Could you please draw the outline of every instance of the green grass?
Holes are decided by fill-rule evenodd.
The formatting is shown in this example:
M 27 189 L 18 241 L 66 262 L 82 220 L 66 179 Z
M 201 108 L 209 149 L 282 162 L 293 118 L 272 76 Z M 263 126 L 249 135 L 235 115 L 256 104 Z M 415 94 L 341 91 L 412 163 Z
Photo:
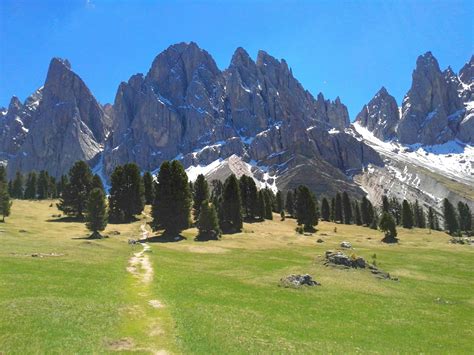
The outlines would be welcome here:
M 150 286 L 141 283 L 126 271 L 128 260 L 140 248 L 127 245 L 127 239 L 138 236 L 141 221 L 128 225 L 112 225 L 105 231 L 119 230 L 122 234 L 98 241 L 71 239 L 87 235 L 82 224 L 46 221 L 57 211 L 46 202 L 15 201 L 12 216 L 5 224 L 0 224 L 0 353 L 85 353 L 118 350 L 143 353 L 156 352 L 163 349 L 170 353 L 355 353 L 470 353 L 474 339 L 472 328 L 474 310 L 473 281 L 474 260 L 472 246 L 449 244 L 447 234 L 422 230 L 399 230 L 400 245 L 381 244 L 382 233 L 361 227 L 321 223 L 315 236 L 301 236 L 294 233 L 295 220 L 245 224 L 243 233 L 224 236 L 221 241 L 195 242 L 196 229 L 185 230 L 186 240 L 175 243 L 152 243 L 148 257 L 154 267 L 154 278 Z M 349 240 L 355 248 L 353 252 L 370 260 L 375 252 L 378 267 L 400 278 L 399 282 L 375 279 L 367 270 L 344 270 L 322 266 L 324 251 L 337 248 L 342 240 Z M 297 289 L 279 287 L 279 279 L 291 273 L 310 273 L 323 286 Z M 146 303 L 152 298 L 161 301 L 166 307 L 155 310 Z M 32 258 L 33 252 L 65 254 L 57 257 Z M 326 241 L 322 245 L 315 242 L 320 236 Z
M 156 345 L 172 347 L 173 337 L 158 340 L 149 336 L 150 318 L 154 311 L 137 295 L 136 281 L 126 270 L 129 258 L 133 250 L 138 251 L 141 247 L 130 247 L 127 243 L 128 238 L 137 238 L 141 221 L 127 225 L 109 225 L 104 234 L 119 230 L 120 235 L 97 241 L 80 239 L 89 235 L 83 223 L 51 222 L 51 215 L 58 213 L 55 207 L 50 207 L 51 201 L 36 202 L 14 201 L 11 218 L 0 225 L 0 353 L 91 353 L 117 348 L 120 340 L 133 339 L 134 347 L 146 349 Z M 35 253 L 49 254 L 54 253 L 60 256 L 31 257 Z

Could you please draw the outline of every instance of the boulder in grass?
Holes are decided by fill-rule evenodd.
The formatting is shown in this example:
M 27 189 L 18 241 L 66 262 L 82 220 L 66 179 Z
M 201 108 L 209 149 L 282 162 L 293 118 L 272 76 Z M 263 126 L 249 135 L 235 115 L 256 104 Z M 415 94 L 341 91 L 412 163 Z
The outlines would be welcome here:
M 340 245 L 342 248 L 351 249 L 352 247 L 351 243 L 346 241 L 342 241 Z
M 321 284 L 314 280 L 312 278 L 309 274 L 300 275 L 298 274 L 293 274 L 281 279 L 280 282 L 282 286 L 287 287 L 291 287 L 312 286 L 320 286 Z

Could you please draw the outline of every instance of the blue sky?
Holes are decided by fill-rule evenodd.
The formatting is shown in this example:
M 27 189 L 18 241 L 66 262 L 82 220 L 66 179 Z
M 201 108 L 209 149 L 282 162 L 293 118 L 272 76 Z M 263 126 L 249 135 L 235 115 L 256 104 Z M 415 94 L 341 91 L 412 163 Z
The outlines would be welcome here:
M 6 106 L 13 94 L 23 100 L 44 82 L 49 61 L 54 56 L 69 58 L 73 68 L 83 79 L 100 102 L 113 102 L 118 84 L 138 72 L 147 72 L 154 57 L 171 44 L 183 41 L 195 41 L 212 55 L 221 69 L 227 68 L 235 48 L 242 45 L 254 59 L 258 50 L 263 49 L 277 58 L 285 58 L 299 81 L 315 96 L 320 91 L 333 100 L 337 95 L 347 105 L 352 119 L 383 84 L 399 103 L 410 86 L 412 72 L 417 56 L 429 50 L 436 56 L 442 69 L 450 65 L 457 72 L 473 53 L 474 33 L 473 25 L 474 1 L 386 1 L 382 0 L 362 1 L 106 1 L 97 0 L 41 1 L 1 0 L 0 5 L 0 106 Z

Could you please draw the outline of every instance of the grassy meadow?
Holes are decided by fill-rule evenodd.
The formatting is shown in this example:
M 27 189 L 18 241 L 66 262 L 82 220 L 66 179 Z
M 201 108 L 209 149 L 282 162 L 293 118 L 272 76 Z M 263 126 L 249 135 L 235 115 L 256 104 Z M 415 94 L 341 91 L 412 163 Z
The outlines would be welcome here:
M 54 215 L 59 213 L 51 202 L 14 201 L 12 215 L 0 229 L 0 353 L 79 353 L 104 352 L 229 354 L 237 353 L 471 353 L 474 340 L 472 325 L 474 318 L 474 262 L 472 246 L 452 245 L 446 233 L 399 229 L 399 245 L 381 244 L 382 233 L 366 228 L 320 222 L 317 233 L 311 236 L 296 235 L 294 219 L 281 220 L 275 214 L 274 221 L 246 224 L 242 233 L 224 236 L 220 241 L 198 242 L 193 240 L 198 231 L 190 229 L 183 232 L 184 240 L 166 243 L 149 242 L 150 250 L 137 256 L 151 265 L 154 278 L 148 283 L 127 270 L 134 255 L 142 251 L 143 247 L 129 245 L 126 240 L 139 237 L 147 216 L 131 224 L 109 225 L 104 233 L 110 237 L 99 241 L 82 239 L 88 234 L 83 224 L 58 220 Z M 336 249 L 343 240 L 351 242 L 355 250 L 350 251 L 371 261 L 375 253 L 378 267 L 399 278 L 399 282 L 377 279 L 367 270 L 346 270 L 323 266 L 325 250 Z M 279 279 L 292 273 L 308 273 L 323 286 L 297 289 L 279 287 Z M 156 308 L 149 303 L 153 300 L 160 305 Z M 320 237 L 325 243 L 315 243 Z

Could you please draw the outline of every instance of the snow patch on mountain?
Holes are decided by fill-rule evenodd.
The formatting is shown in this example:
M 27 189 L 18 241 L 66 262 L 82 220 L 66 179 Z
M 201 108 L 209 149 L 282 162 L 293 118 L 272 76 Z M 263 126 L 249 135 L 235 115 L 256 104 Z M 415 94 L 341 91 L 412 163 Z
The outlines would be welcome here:
M 420 144 L 407 145 L 403 145 L 395 141 L 385 142 L 377 138 L 366 128 L 356 122 L 352 125 L 360 137 L 354 136 L 358 139 L 363 141 L 381 154 L 390 158 L 403 162 L 420 166 L 430 170 L 470 184 L 474 184 L 474 147 L 461 142 L 457 140 L 452 140 L 440 145 L 424 146 Z

